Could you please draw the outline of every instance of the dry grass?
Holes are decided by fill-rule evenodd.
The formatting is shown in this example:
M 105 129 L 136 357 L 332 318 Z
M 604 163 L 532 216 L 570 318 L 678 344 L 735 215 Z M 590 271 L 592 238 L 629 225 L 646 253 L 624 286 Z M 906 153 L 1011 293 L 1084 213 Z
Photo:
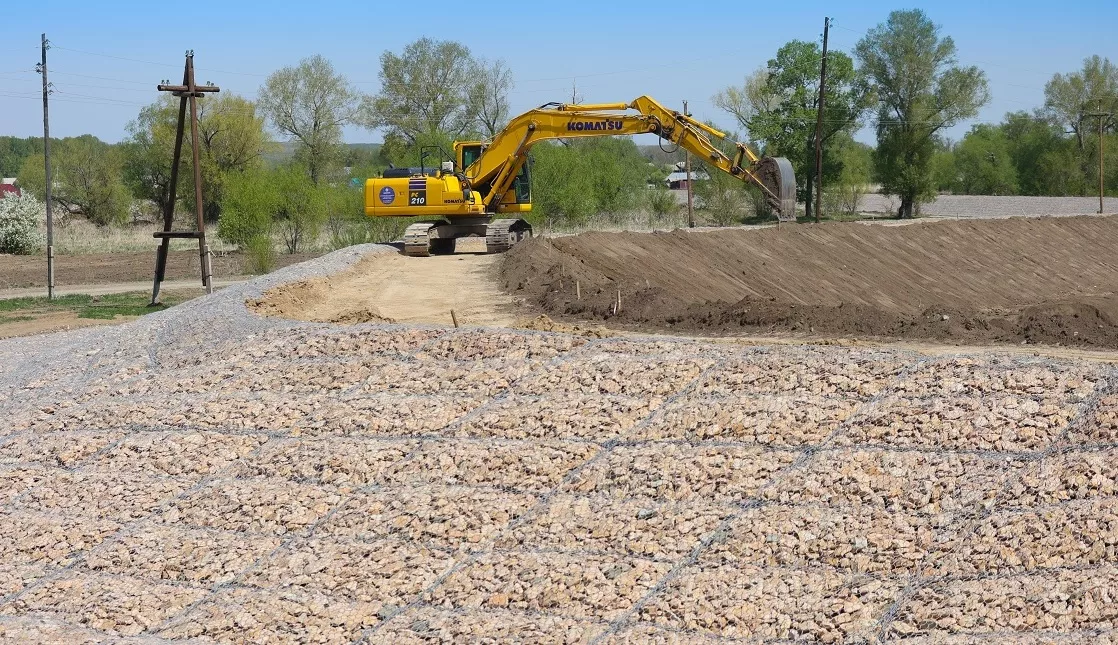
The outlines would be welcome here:
M 54 232 L 55 253 L 68 255 L 87 254 L 100 254 L 121 252 L 152 251 L 159 242 L 152 237 L 152 233 L 162 227 L 151 224 L 132 225 L 117 227 L 100 227 L 82 219 L 71 219 L 61 224 L 56 224 Z M 218 254 L 233 251 L 236 247 L 228 244 L 212 233 L 207 239 L 212 251 Z M 171 250 L 186 250 L 197 248 L 195 240 L 171 240 Z M 45 236 L 45 225 L 41 225 L 40 232 Z

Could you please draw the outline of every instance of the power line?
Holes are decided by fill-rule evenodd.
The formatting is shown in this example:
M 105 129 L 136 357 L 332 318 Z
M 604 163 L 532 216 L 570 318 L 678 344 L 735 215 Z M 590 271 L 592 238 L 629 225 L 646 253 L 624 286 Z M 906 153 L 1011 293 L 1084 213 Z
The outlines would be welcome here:
M 55 45 L 54 48 L 72 52 L 95 56 L 163 67 L 173 67 L 173 65 L 151 61 L 94 52 L 59 46 Z M 196 68 L 199 70 L 217 73 L 259 77 L 266 77 L 269 75 L 249 72 L 241 72 L 208 68 Z
M 121 79 L 98 76 L 76 73 L 51 70 L 53 74 L 60 74 L 66 76 L 70 76 L 115 82 L 134 84 L 140 84 L 150 86 L 154 84 L 150 81 L 138 81 Z

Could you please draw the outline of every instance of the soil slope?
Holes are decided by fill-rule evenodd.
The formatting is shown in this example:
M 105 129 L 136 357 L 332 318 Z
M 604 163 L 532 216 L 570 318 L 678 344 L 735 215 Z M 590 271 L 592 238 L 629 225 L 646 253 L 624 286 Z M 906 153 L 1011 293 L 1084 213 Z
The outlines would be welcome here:
M 1118 281 L 1118 217 L 1072 217 L 923 223 L 898 227 L 845 224 L 802 225 L 746 231 L 731 230 L 708 233 L 593 233 L 521 244 L 506 255 L 500 269 L 505 288 L 557 316 L 610 320 L 610 324 L 647 329 L 718 333 L 784 331 L 819 335 L 918 338 L 963 342 L 1020 342 L 1118 347 L 1118 299 L 1113 291 Z M 622 300 L 621 312 L 615 312 L 618 289 Z

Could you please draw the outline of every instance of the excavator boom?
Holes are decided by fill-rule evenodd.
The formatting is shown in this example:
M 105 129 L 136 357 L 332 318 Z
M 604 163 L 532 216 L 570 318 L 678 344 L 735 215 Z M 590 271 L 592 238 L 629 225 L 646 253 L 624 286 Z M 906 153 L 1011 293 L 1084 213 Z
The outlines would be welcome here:
M 487 205 L 492 206 L 505 194 L 526 158 L 528 149 L 542 140 L 641 134 L 655 134 L 706 160 L 721 171 L 759 186 L 769 204 L 782 220 L 795 219 L 795 180 L 790 163 L 777 157 L 767 162 L 756 155 L 744 143 L 737 143 L 734 158 L 728 156 L 708 138 L 726 139 L 726 134 L 681 112 L 670 110 L 648 96 L 642 96 L 629 103 L 585 104 L 550 104 L 527 112 L 515 118 L 496 136 L 483 154 L 464 171 L 473 185 L 489 187 Z
M 489 252 L 499 252 L 531 235 L 531 227 L 522 219 L 492 219 L 495 215 L 529 212 L 531 202 L 527 184 L 526 167 L 530 147 L 544 140 L 643 134 L 654 134 L 707 161 L 711 167 L 759 187 L 768 204 L 782 221 L 795 219 L 795 180 L 791 165 L 785 158 L 760 158 L 744 143 L 736 143 L 731 157 L 711 142 L 711 137 L 724 141 L 726 134 L 679 111 L 670 110 L 646 95 L 627 103 L 579 104 L 547 104 L 514 117 L 490 142 L 455 142 L 456 159 L 434 173 L 419 172 L 398 176 L 368 179 L 365 192 L 366 214 L 372 216 L 437 217 L 450 221 L 411 225 L 405 234 L 405 253 L 416 255 L 453 252 L 455 238 L 473 235 L 485 236 Z

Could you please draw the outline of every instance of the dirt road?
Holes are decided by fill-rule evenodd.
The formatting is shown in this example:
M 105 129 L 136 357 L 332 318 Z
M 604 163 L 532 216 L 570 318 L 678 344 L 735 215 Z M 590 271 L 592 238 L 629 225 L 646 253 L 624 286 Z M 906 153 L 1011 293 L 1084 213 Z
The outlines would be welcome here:
M 152 252 L 124 252 L 57 256 L 55 262 L 55 282 L 57 286 L 138 282 L 148 283 L 141 290 L 150 289 L 154 270 L 154 243 Z M 21 256 L 0 254 L 0 290 L 42 286 L 46 286 L 46 258 L 42 255 Z M 200 271 L 197 251 L 172 251 L 169 256 L 166 279 L 200 283 Z M 214 277 L 220 279 L 247 279 L 248 275 L 243 256 L 239 252 L 213 256 L 211 264 Z M 319 254 L 277 254 L 276 259 L 277 268 L 304 261 Z
M 453 309 L 460 325 L 510 325 L 524 314 L 514 298 L 502 292 L 496 274 L 500 256 L 485 255 L 483 239 L 459 240 L 459 251 L 455 255 L 414 258 L 398 254 L 380 255 L 363 260 L 352 269 L 332 277 L 315 279 L 283 286 L 268 292 L 265 297 L 252 305 L 258 313 L 309 321 L 355 323 L 375 321 L 450 324 Z
M 150 292 L 152 288 L 151 280 L 142 282 L 126 282 L 82 284 L 56 287 L 55 292 L 56 296 L 75 295 L 102 295 L 139 292 Z M 0 300 L 13 298 L 36 297 L 47 295 L 45 286 L 10 289 L 0 289 Z M 199 279 L 193 280 L 172 280 L 164 281 L 161 286 L 161 291 L 165 293 L 171 290 L 202 290 Z M 212 283 L 216 289 L 227 286 L 249 279 L 250 275 L 231 278 L 215 278 Z

